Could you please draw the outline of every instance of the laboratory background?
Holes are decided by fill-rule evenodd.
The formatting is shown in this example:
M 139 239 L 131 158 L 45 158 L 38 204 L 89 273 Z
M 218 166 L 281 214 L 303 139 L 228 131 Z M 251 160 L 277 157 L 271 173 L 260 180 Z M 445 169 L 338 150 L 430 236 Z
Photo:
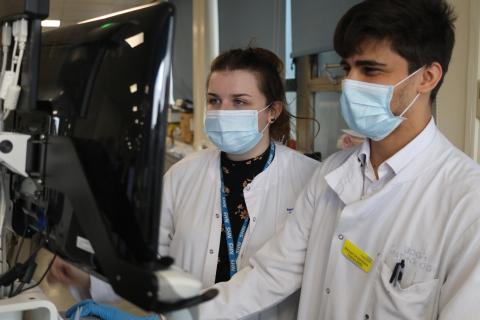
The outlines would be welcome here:
M 213 146 L 203 129 L 207 102 L 206 83 L 212 60 L 222 52 L 236 48 L 259 47 L 268 49 L 281 58 L 284 64 L 284 82 L 286 90 L 287 110 L 296 117 L 291 120 L 290 137 L 282 143 L 318 161 L 324 160 L 339 150 L 347 148 L 363 141 L 363 137 L 349 130 L 341 115 L 339 100 L 342 88 L 341 83 L 345 73 L 340 62 L 341 58 L 334 52 L 332 40 L 336 25 L 343 14 L 360 0 L 170 0 L 164 1 L 174 5 L 175 11 L 171 61 L 171 69 L 165 73 L 168 80 L 166 127 L 162 174 L 177 162 L 195 152 Z M 480 2 L 476 0 L 449 0 L 457 15 L 455 23 L 456 41 L 450 66 L 433 108 L 433 116 L 440 131 L 458 148 L 480 164 Z M 150 5 L 154 1 L 136 0 L 49 0 L 49 17 L 42 20 L 41 27 L 42 34 L 57 30 L 99 17 L 141 6 Z M 36 257 L 37 265 L 32 281 L 43 280 L 39 285 L 48 301 L 52 302 L 58 310 L 65 310 L 76 302 L 75 293 L 65 286 L 57 283 L 50 283 L 42 277 L 54 254 L 40 247 Z M 22 235 L 16 234 L 6 243 L 1 243 L 2 258 L 22 261 L 28 259 L 32 247 L 37 246 L 32 239 L 22 240 Z M 129 301 L 123 300 L 114 305 L 133 314 L 142 315 L 147 314 Z M 133 82 L 129 88 L 132 93 L 142 89 Z

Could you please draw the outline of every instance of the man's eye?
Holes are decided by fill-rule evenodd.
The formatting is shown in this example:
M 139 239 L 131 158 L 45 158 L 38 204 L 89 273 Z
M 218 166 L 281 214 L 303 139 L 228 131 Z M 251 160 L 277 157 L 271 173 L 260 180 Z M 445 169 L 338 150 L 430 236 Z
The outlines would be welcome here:
M 369 75 L 377 73 L 381 70 L 377 68 L 365 67 L 363 70 L 365 74 Z

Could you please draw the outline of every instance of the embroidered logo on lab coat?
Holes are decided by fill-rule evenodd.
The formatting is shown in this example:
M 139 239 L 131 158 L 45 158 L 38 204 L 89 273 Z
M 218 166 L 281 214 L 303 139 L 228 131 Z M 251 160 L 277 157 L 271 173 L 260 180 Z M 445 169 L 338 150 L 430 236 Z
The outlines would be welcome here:
M 411 266 L 415 266 L 415 267 L 428 273 L 432 273 L 433 267 L 430 263 L 430 259 L 424 250 L 411 247 L 412 246 L 393 246 L 388 252 L 388 256 L 394 259 L 399 261 L 404 259 L 406 263 Z

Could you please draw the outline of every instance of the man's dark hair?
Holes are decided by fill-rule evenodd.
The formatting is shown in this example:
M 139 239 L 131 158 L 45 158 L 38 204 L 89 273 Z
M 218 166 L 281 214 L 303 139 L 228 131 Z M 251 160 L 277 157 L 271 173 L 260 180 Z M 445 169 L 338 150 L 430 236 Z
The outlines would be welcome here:
M 428 66 L 437 61 L 443 69 L 442 78 L 436 87 L 431 91 L 430 102 L 435 101 L 436 95 L 443 81 L 443 77 L 447 71 L 455 41 L 454 22 L 456 18 L 452 7 L 444 0 L 366 0 L 354 6 L 342 17 L 337 26 L 334 37 L 334 48 L 342 58 L 347 58 L 359 52 L 363 43 L 368 40 L 389 41 L 394 51 L 407 60 L 410 73 L 425 65 Z

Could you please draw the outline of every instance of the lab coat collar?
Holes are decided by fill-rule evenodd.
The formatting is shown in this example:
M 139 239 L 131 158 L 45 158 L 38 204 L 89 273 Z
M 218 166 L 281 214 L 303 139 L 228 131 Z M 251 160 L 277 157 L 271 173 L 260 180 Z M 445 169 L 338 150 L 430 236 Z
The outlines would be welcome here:
M 337 194 L 342 201 L 347 205 L 360 199 L 362 194 L 363 180 L 362 169 L 361 167 L 362 163 L 358 156 L 358 152 L 354 151 L 341 166 L 328 173 L 325 177 L 327 183 Z
M 386 161 L 386 162 L 393 170 L 397 174 L 406 166 L 419 154 L 430 144 L 435 136 L 436 128 L 435 123 L 433 117 L 432 117 L 427 125 L 422 132 L 403 148 Z
M 352 203 L 361 199 L 363 184 L 363 180 L 362 165 L 369 160 L 370 149 L 368 140 L 361 145 L 352 150 L 351 154 L 343 164 L 326 175 L 325 178 L 328 184 L 337 194 L 342 201 L 347 205 Z M 432 118 L 424 130 L 408 144 L 393 156 L 385 162 L 393 169 L 396 176 L 404 169 L 430 145 L 434 138 L 437 130 L 433 118 Z M 399 182 L 405 179 L 396 179 Z
M 380 165 L 388 165 L 393 171 L 395 175 L 399 173 L 409 163 L 431 143 L 435 135 L 436 129 L 435 123 L 433 117 L 432 117 L 427 125 L 420 133 L 417 137 L 416 137 L 403 148 Z M 362 144 L 358 153 L 358 159 L 364 164 L 368 164 L 370 161 L 370 140 L 366 139 Z

